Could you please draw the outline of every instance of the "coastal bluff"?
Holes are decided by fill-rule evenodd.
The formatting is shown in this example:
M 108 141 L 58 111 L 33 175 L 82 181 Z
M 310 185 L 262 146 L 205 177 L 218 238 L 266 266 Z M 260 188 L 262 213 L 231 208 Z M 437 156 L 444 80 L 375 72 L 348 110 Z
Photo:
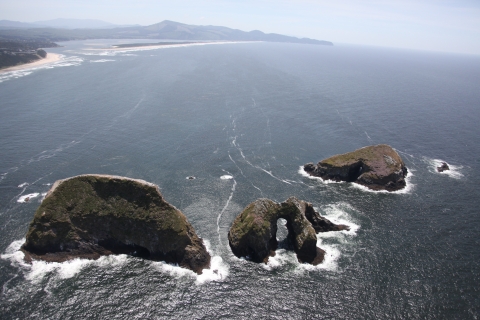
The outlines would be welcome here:
M 407 169 L 403 161 L 396 151 L 391 147 L 382 143 L 381 145 L 369 146 L 361 148 L 352 152 L 333 156 L 321 161 L 316 165 L 312 163 L 308 163 L 304 165 L 305 172 L 312 176 L 319 177 L 325 180 L 352 182 L 362 185 L 372 190 L 377 190 L 396 191 L 405 188 L 406 184 Z
M 203 242 L 196 234 L 192 226 L 181 211 L 165 201 L 157 186 L 146 181 L 117 176 L 89 174 L 56 181 L 37 210 L 27 232 L 25 244 L 21 248 L 27 261 L 34 259 L 55 262 L 61 262 L 76 258 L 96 259 L 104 255 L 117 254 L 129 254 L 151 260 L 174 263 L 200 274 L 204 268 L 209 268 L 211 258 Z
M 280 217 L 287 221 L 288 237 L 292 243 L 299 262 L 317 265 L 324 260 L 325 251 L 316 246 L 317 240 L 316 233 L 320 232 L 349 230 L 349 226 L 337 225 L 322 217 L 314 209 L 310 203 L 291 197 L 280 204 L 268 199 L 258 199 L 247 206 L 235 219 L 228 233 L 229 244 L 234 255 L 238 257 L 247 257 L 250 261 L 267 263 L 270 256 L 274 256 L 278 245 L 276 237 L 277 229 L 277 221 Z

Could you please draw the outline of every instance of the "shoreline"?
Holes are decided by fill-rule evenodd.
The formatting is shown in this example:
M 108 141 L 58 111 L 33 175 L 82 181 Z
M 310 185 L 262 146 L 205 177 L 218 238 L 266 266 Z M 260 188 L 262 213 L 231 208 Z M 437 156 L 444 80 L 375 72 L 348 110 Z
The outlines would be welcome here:
M 19 65 L 8 67 L 4 69 L 0 69 L 0 74 L 6 73 L 9 72 L 22 70 L 40 66 L 50 63 L 56 62 L 60 60 L 61 59 L 61 55 L 60 54 L 52 53 L 47 53 L 47 57 L 31 62 Z
M 143 49 L 146 50 L 151 50 L 165 48 L 169 48 L 189 46 L 211 45 L 212 44 L 224 44 L 241 43 L 245 43 L 262 42 L 260 41 L 212 41 L 208 42 L 193 42 L 183 43 L 181 42 L 172 44 L 174 43 L 151 45 L 146 45 L 142 46 L 140 43 L 138 46 L 124 47 L 117 47 L 113 46 L 108 48 L 88 48 L 85 50 L 96 51 L 135 51 Z

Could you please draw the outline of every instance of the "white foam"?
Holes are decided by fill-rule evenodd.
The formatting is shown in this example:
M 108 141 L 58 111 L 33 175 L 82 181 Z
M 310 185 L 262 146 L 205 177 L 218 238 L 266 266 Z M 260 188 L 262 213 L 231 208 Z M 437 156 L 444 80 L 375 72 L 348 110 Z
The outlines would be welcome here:
M 356 210 L 347 203 L 343 202 L 339 202 L 339 203 L 322 206 L 319 211 L 320 215 L 326 218 L 332 222 L 336 224 L 341 224 L 349 226 L 350 230 L 324 232 L 317 234 L 317 238 L 332 238 L 334 237 L 341 240 L 343 242 L 345 242 L 345 236 L 356 236 L 357 232 L 360 228 L 360 225 L 355 222 L 355 221 L 348 212 L 349 211 Z
M 202 284 L 207 282 L 216 281 L 220 281 L 224 280 L 228 277 L 229 273 L 229 267 L 223 260 L 220 256 L 213 256 L 211 259 L 210 268 L 202 270 L 202 274 L 198 275 L 196 280 L 196 284 Z
M 429 166 L 428 168 L 430 172 L 438 174 L 445 175 L 451 178 L 457 179 L 461 179 L 465 176 L 459 171 L 464 168 L 462 167 L 464 166 L 458 166 L 450 164 L 443 160 L 439 159 L 432 159 L 425 157 L 424 156 L 423 161 L 427 163 Z M 443 162 L 447 163 L 449 167 L 449 170 L 446 170 L 442 172 L 438 172 L 437 167 L 441 166 Z
M 281 249 L 277 249 L 275 252 L 275 256 L 271 257 L 268 258 L 268 260 L 267 264 L 261 263 L 261 266 L 265 269 L 271 271 L 277 269 L 279 269 L 287 265 L 294 265 L 299 266 L 300 264 L 298 260 L 294 251 L 290 250 Z
M 25 182 L 23 183 L 19 185 L 18 184 L 18 188 L 22 188 L 29 185 L 29 183 Z
M 225 180 L 229 180 L 233 179 L 233 176 L 229 175 L 224 175 L 220 177 L 220 179 Z
M 45 69 L 50 69 L 58 67 L 75 66 L 80 65 L 83 60 L 81 57 L 73 56 L 67 57 L 63 55 L 60 55 L 60 60 L 55 62 L 45 64 L 19 70 L 16 70 L 3 73 L 0 73 L 0 83 L 5 81 L 22 77 L 29 75 L 35 71 Z
M 223 281 L 228 277 L 229 273 L 229 266 L 225 263 L 221 257 L 213 254 L 210 248 L 210 242 L 204 239 L 203 241 L 208 252 L 211 256 L 210 268 L 206 269 L 203 269 L 201 274 L 199 275 L 192 271 L 188 269 L 182 268 L 175 264 L 169 264 L 165 262 L 151 262 L 151 265 L 156 269 L 163 273 L 167 273 L 171 276 L 179 278 L 186 277 L 194 279 L 196 284 L 199 285 L 213 281 Z
M 394 191 L 380 190 L 373 190 L 366 187 L 357 183 L 349 183 L 352 188 L 356 188 L 364 191 L 373 193 L 402 194 L 410 194 L 414 187 L 414 184 L 411 183 L 411 179 L 415 170 L 410 169 L 405 179 L 406 183 L 406 187 L 402 189 Z M 335 184 L 348 183 L 343 181 L 337 181 L 326 179 L 319 177 L 312 176 L 304 170 L 303 166 L 300 166 L 298 173 L 302 174 L 301 175 L 310 179 L 319 181 L 326 185 L 331 184 Z
M 305 171 L 303 166 L 300 166 L 298 172 L 301 175 L 312 180 L 320 181 L 321 182 L 326 185 L 331 184 L 338 184 L 345 183 L 347 182 L 330 180 L 328 179 L 324 179 L 320 177 L 313 176 L 309 174 Z
M 88 266 L 92 266 L 100 268 L 119 268 L 127 264 L 134 259 L 139 259 L 124 254 L 103 256 L 96 260 L 82 259 L 79 258 L 59 263 L 57 262 L 49 262 L 34 260 L 31 264 L 24 262 L 24 254 L 20 249 L 25 242 L 25 238 L 13 242 L 8 246 L 4 253 L 0 255 L 0 258 L 11 262 L 12 266 L 20 268 L 23 272 L 26 279 L 34 283 L 38 283 L 42 281 L 46 275 L 53 274 L 54 278 L 61 279 L 66 279 L 71 278 L 78 274 L 83 269 Z M 198 275 L 192 271 L 181 267 L 163 262 L 150 261 L 151 265 L 158 270 L 169 274 L 175 277 L 188 277 L 195 279 L 195 283 L 198 285 L 213 281 L 221 281 L 226 279 L 229 274 L 229 267 L 220 256 L 212 256 L 211 261 L 210 268 L 202 270 L 202 274 Z M 211 254 L 209 241 L 203 240 L 207 250 Z
M 282 249 L 277 249 L 274 257 L 269 257 L 267 264 L 261 264 L 263 268 L 270 271 L 276 269 L 280 269 L 289 265 L 294 266 L 293 273 L 302 273 L 305 271 L 326 270 L 335 272 L 338 271 L 338 259 L 342 256 L 342 252 L 347 246 L 352 244 L 352 238 L 356 236 L 360 226 L 350 214 L 349 211 L 356 211 L 352 206 L 345 202 L 340 202 L 321 207 L 320 214 L 334 223 L 339 224 L 343 224 L 349 226 L 350 230 L 323 232 L 317 234 L 317 246 L 325 251 L 324 261 L 316 266 L 306 263 L 299 263 L 294 251 Z
M 310 264 L 306 263 L 299 264 L 299 268 L 295 272 L 300 273 L 306 270 L 312 271 L 316 270 L 320 271 L 321 270 L 333 271 L 332 272 L 338 271 L 338 260 L 341 255 L 341 251 L 338 249 L 339 245 L 328 244 L 324 244 L 321 239 L 317 239 L 317 246 L 321 248 L 325 251 L 324 260 L 323 262 L 315 266 Z
M 18 203 L 25 203 L 30 201 L 30 200 L 39 196 L 39 193 L 30 193 L 32 194 L 27 194 L 19 197 L 17 200 Z
M 99 267 L 107 267 L 109 268 L 122 266 L 126 263 L 130 257 L 126 255 L 117 255 L 103 256 L 96 260 L 82 259 L 78 258 L 60 263 L 56 262 L 49 262 L 33 260 L 31 264 L 24 262 L 24 253 L 20 249 L 25 242 L 25 238 L 12 242 L 7 248 L 4 254 L 0 255 L 1 259 L 9 260 L 13 266 L 20 268 L 23 272 L 26 279 L 35 283 L 39 282 L 48 274 L 54 273 L 54 277 L 61 279 L 66 279 L 74 277 L 76 275 L 84 268 L 91 265 Z
M 380 190 L 373 190 L 357 183 L 351 183 L 351 187 L 354 188 L 359 189 L 366 192 L 374 193 L 395 194 L 411 194 L 413 190 L 415 185 L 411 183 L 411 180 L 414 175 L 413 172 L 417 171 L 413 169 L 409 169 L 409 170 L 405 179 L 406 184 L 405 188 L 398 190 L 394 191 Z

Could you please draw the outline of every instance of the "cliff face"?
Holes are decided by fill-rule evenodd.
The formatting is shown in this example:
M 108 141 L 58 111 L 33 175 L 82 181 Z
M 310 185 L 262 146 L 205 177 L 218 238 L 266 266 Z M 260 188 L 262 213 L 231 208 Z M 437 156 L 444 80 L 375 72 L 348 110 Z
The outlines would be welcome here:
M 26 242 L 22 248 L 27 260 L 34 259 L 60 262 L 78 257 L 83 258 L 95 259 L 103 255 L 119 253 L 126 253 L 153 260 L 160 260 L 175 263 L 199 273 L 210 265 L 210 257 L 202 241 L 196 234 L 193 228 L 182 213 L 164 200 L 157 186 L 144 181 L 115 176 L 95 175 L 83 175 L 63 180 L 57 181 L 48 193 L 41 205 L 37 210 L 31 223 L 26 238 Z
M 228 235 L 229 243 L 233 253 L 239 257 L 248 257 L 255 262 L 267 262 L 269 257 L 274 255 L 278 245 L 276 237 L 277 227 L 277 219 L 284 218 L 287 222 L 288 236 L 292 242 L 299 261 L 310 263 L 316 265 L 323 261 L 325 252 L 316 246 L 317 239 L 316 232 L 348 230 L 347 226 L 334 224 L 322 217 L 315 211 L 310 203 L 292 197 L 280 204 L 268 199 L 259 199 L 247 206 L 235 219 Z
M 405 178 L 407 174 L 407 169 L 403 161 L 395 150 L 387 145 L 377 145 L 362 148 L 349 153 L 334 156 L 321 161 L 316 165 L 309 163 L 304 166 L 304 170 L 311 175 L 336 181 L 354 182 L 365 186 L 373 190 L 382 190 L 393 191 L 401 189 L 406 186 Z

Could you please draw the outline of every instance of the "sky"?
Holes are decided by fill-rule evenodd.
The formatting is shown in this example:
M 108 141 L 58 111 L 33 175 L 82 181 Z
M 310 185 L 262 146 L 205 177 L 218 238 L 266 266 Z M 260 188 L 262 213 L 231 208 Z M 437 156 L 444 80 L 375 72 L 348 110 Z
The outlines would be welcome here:
M 148 25 L 167 20 L 171 20 L 188 24 L 225 26 L 246 31 L 259 30 L 268 33 L 276 33 L 342 43 L 401 48 L 409 49 L 463 53 L 480 55 L 480 0 L 307 0 L 177 0 L 173 1 L 153 0 L 34 0 L 0 0 L 0 19 L 30 22 L 60 18 L 97 19 L 117 24 L 133 24 Z

